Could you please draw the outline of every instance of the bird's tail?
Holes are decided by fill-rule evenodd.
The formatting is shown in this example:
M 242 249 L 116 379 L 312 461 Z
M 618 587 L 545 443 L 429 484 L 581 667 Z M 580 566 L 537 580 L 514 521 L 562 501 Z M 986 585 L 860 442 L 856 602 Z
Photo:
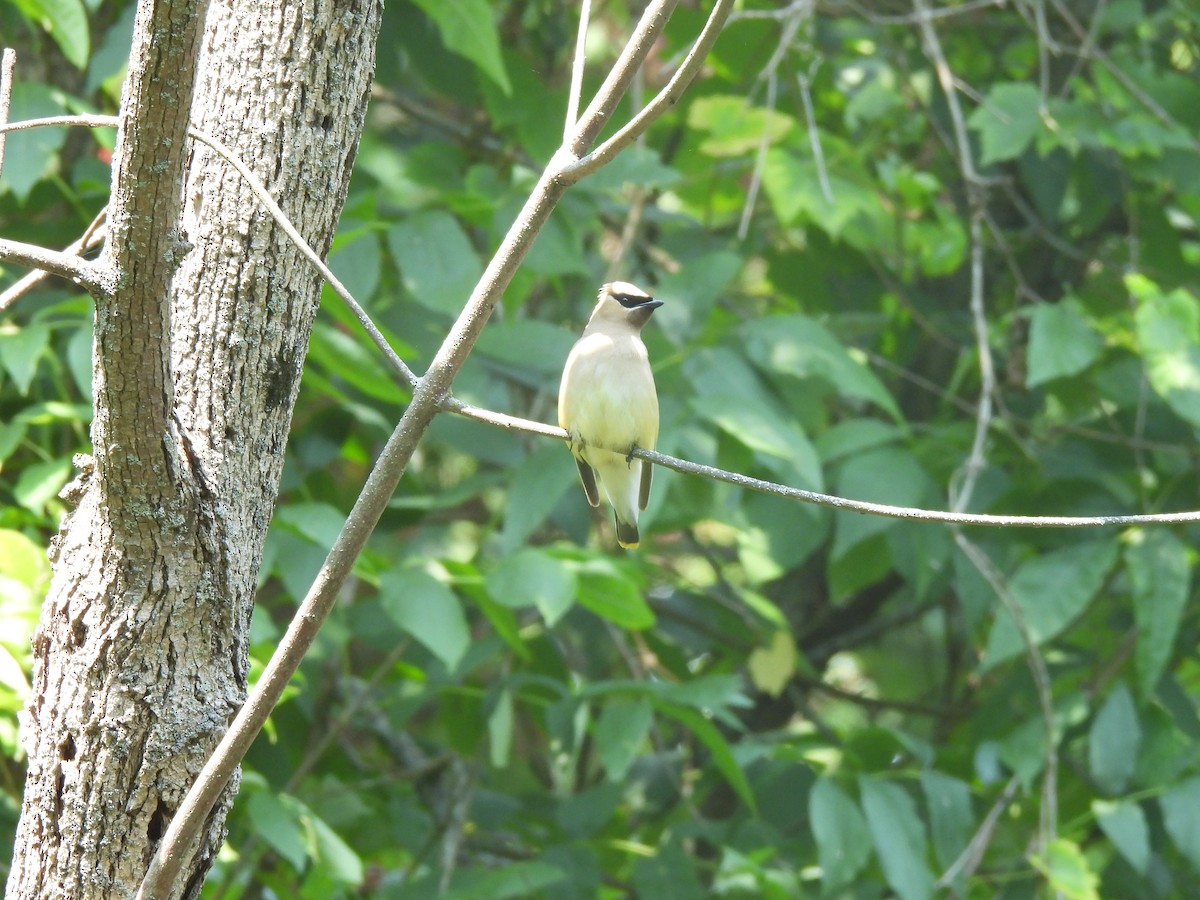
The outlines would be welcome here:
M 635 549 L 639 546 L 640 536 L 636 522 L 623 522 L 619 515 L 614 515 L 616 530 L 617 540 L 620 546 L 625 549 Z

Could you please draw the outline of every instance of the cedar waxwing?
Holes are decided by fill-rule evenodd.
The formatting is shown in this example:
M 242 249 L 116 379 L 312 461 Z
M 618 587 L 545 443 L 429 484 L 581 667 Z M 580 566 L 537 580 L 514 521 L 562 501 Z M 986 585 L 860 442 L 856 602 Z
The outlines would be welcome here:
M 614 510 L 618 544 L 628 550 L 639 545 L 638 514 L 648 503 L 653 466 L 630 455 L 634 447 L 653 450 L 658 436 L 659 412 L 654 381 L 640 332 L 655 309 L 663 304 L 629 282 L 604 284 L 582 337 L 574 344 L 564 368 L 558 400 L 559 424 L 570 434 L 570 449 L 576 460 L 587 499 L 593 507 L 600 506 L 597 478 Z

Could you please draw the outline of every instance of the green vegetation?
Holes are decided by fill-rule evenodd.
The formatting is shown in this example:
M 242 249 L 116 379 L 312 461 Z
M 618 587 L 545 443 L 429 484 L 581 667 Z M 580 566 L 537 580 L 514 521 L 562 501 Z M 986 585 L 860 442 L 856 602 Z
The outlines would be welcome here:
M 246 763 L 226 845 L 204 897 L 523 897 L 1185 897 L 1200 886 L 1200 613 L 1191 601 L 1198 525 L 1078 531 L 964 528 L 835 512 L 660 469 L 637 553 L 618 552 L 607 515 L 593 519 L 561 443 L 443 414 L 429 431 L 337 610 Z M 666 301 L 644 333 L 659 386 L 662 452 L 789 485 L 890 504 L 1011 514 L 1087 516 L 1188 510 L 1200 507 L 1200 16 L 1186 0 L 948 4 L 923 28 L 918 4 L 745 4 L 719 40 L 702 77 L 640 145 L 567 192 L 455 385 L 456 397 L 496 411 L 552 422 L 560 368 L 603 280 L 631 279 Z M 561 136 L 577 11 L 562 2 L 394 0 L 385 13 L 377 88 L 331 264 L 414 370 L 422 372 Z M 90 300 L 53 279 L 0 312 L 0 861 L 9 859 L 24 770 L 15 721 L 29 684 L 31 634 L 50 575 L 46 556 L 90 421 Z M 255 673 L 268 658 L 409 396 L 328 289 L 305 369 L 278 507 L 267 543 L 250 650 Z M 0 32 L 21 51 L 10 119 L 116 107 L 133 5 L 22 0 L 0 8 Z M 0 236 L 62 248 L 78 237 L 107 199 L 109 135 L 58 129 L 9 136 L 0 188 Z M 589 38 L 588 97 L 629 31 L 625 3 L 597 4 Z M 677 11 L 646 72 L 646 95 L 663 83 L 705 18 L 691 7 Z M 25 273 L 0 268 L 0 290 Z

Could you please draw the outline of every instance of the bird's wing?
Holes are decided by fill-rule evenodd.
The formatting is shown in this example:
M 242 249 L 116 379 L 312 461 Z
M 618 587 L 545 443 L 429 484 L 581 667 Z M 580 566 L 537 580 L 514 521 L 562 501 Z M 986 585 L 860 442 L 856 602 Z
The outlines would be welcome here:
M 638 503 L 639 509 L 645 510 L 647 506 L 650 494 L 652 477 L 653 466 L 646 460 L 641 460 L 641 476 Z
M 591 506 L 596 507 L 600 506 L 600 499 L 596 481 L 595 473 L 591 466 L 581 458 L 576 457 L 576 461 L 581 481 L 588 501 Z

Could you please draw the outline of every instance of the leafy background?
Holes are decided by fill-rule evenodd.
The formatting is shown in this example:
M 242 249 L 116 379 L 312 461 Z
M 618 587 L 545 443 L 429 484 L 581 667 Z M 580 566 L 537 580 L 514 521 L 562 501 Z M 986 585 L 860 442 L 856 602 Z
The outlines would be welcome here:
M 1085 531 L 953 529 L 821 510 L 660 469 L 639 553 L 616 552 L 607 517 L 592 518 L 561 445 L 442 416 L 422 445 L 332 620 L 247 762 L 229 838 L 205 897 L 549 897 L 1182 897 L 1200 892 L 1200 676 L 1192 576 L 1197 526 Z M 455 388 L 468 402 L 549 422 L 562 363 L 603 279 L 639 281 L 667 301 L 646 333 L 662 403 L 662 451 L 788 484 L 882 502 L 1007 513 L 1085 515 L 1195 509 L 1200 398 L 1200 16 L 1186 0 L 952 4 L 936 9 L 934 44 L 912 8 L 899 3 L 779 6 L 748 0 L 725 29 L 702 79 L 642 143 L 567 194 L 517 276 Z M 331 264 L 418 371 L 424 366 L 560 137 L 576 19 L 570 5 L 524 0 L 390 3 L 370 119 Z M 16 719 L 29 686 L 29 636 L 49 577 L 45 553 L 90 422 L 90 301 L 57 282 L 0 312 L 0 856 L 9 858 L 24 772 Z M 253 663 L 267 659 L 407 398 L 330 293 L 312 341 L 253 625 Z M 21 50 L 11 118 L 116 107 L 134 8 L 128 1 L 20 0 L 0 7 L 0 33 Z M 48 130 L 10 137 L 0 192 L 0 234 L 58 247 L 75 240 L 106 200 L 110 135 Z M 706 12 L 680 8 L 628 104 L 663 84 Z M 588 35 L 590 88 L 616 53 L 637 10 L 600 3 Z M 984 457 L 971 457 L 985 366 L 976 332 L 982 323 L 995 376 Z M 938 56 L 956 85 L 961 123 L 938 82 Z

